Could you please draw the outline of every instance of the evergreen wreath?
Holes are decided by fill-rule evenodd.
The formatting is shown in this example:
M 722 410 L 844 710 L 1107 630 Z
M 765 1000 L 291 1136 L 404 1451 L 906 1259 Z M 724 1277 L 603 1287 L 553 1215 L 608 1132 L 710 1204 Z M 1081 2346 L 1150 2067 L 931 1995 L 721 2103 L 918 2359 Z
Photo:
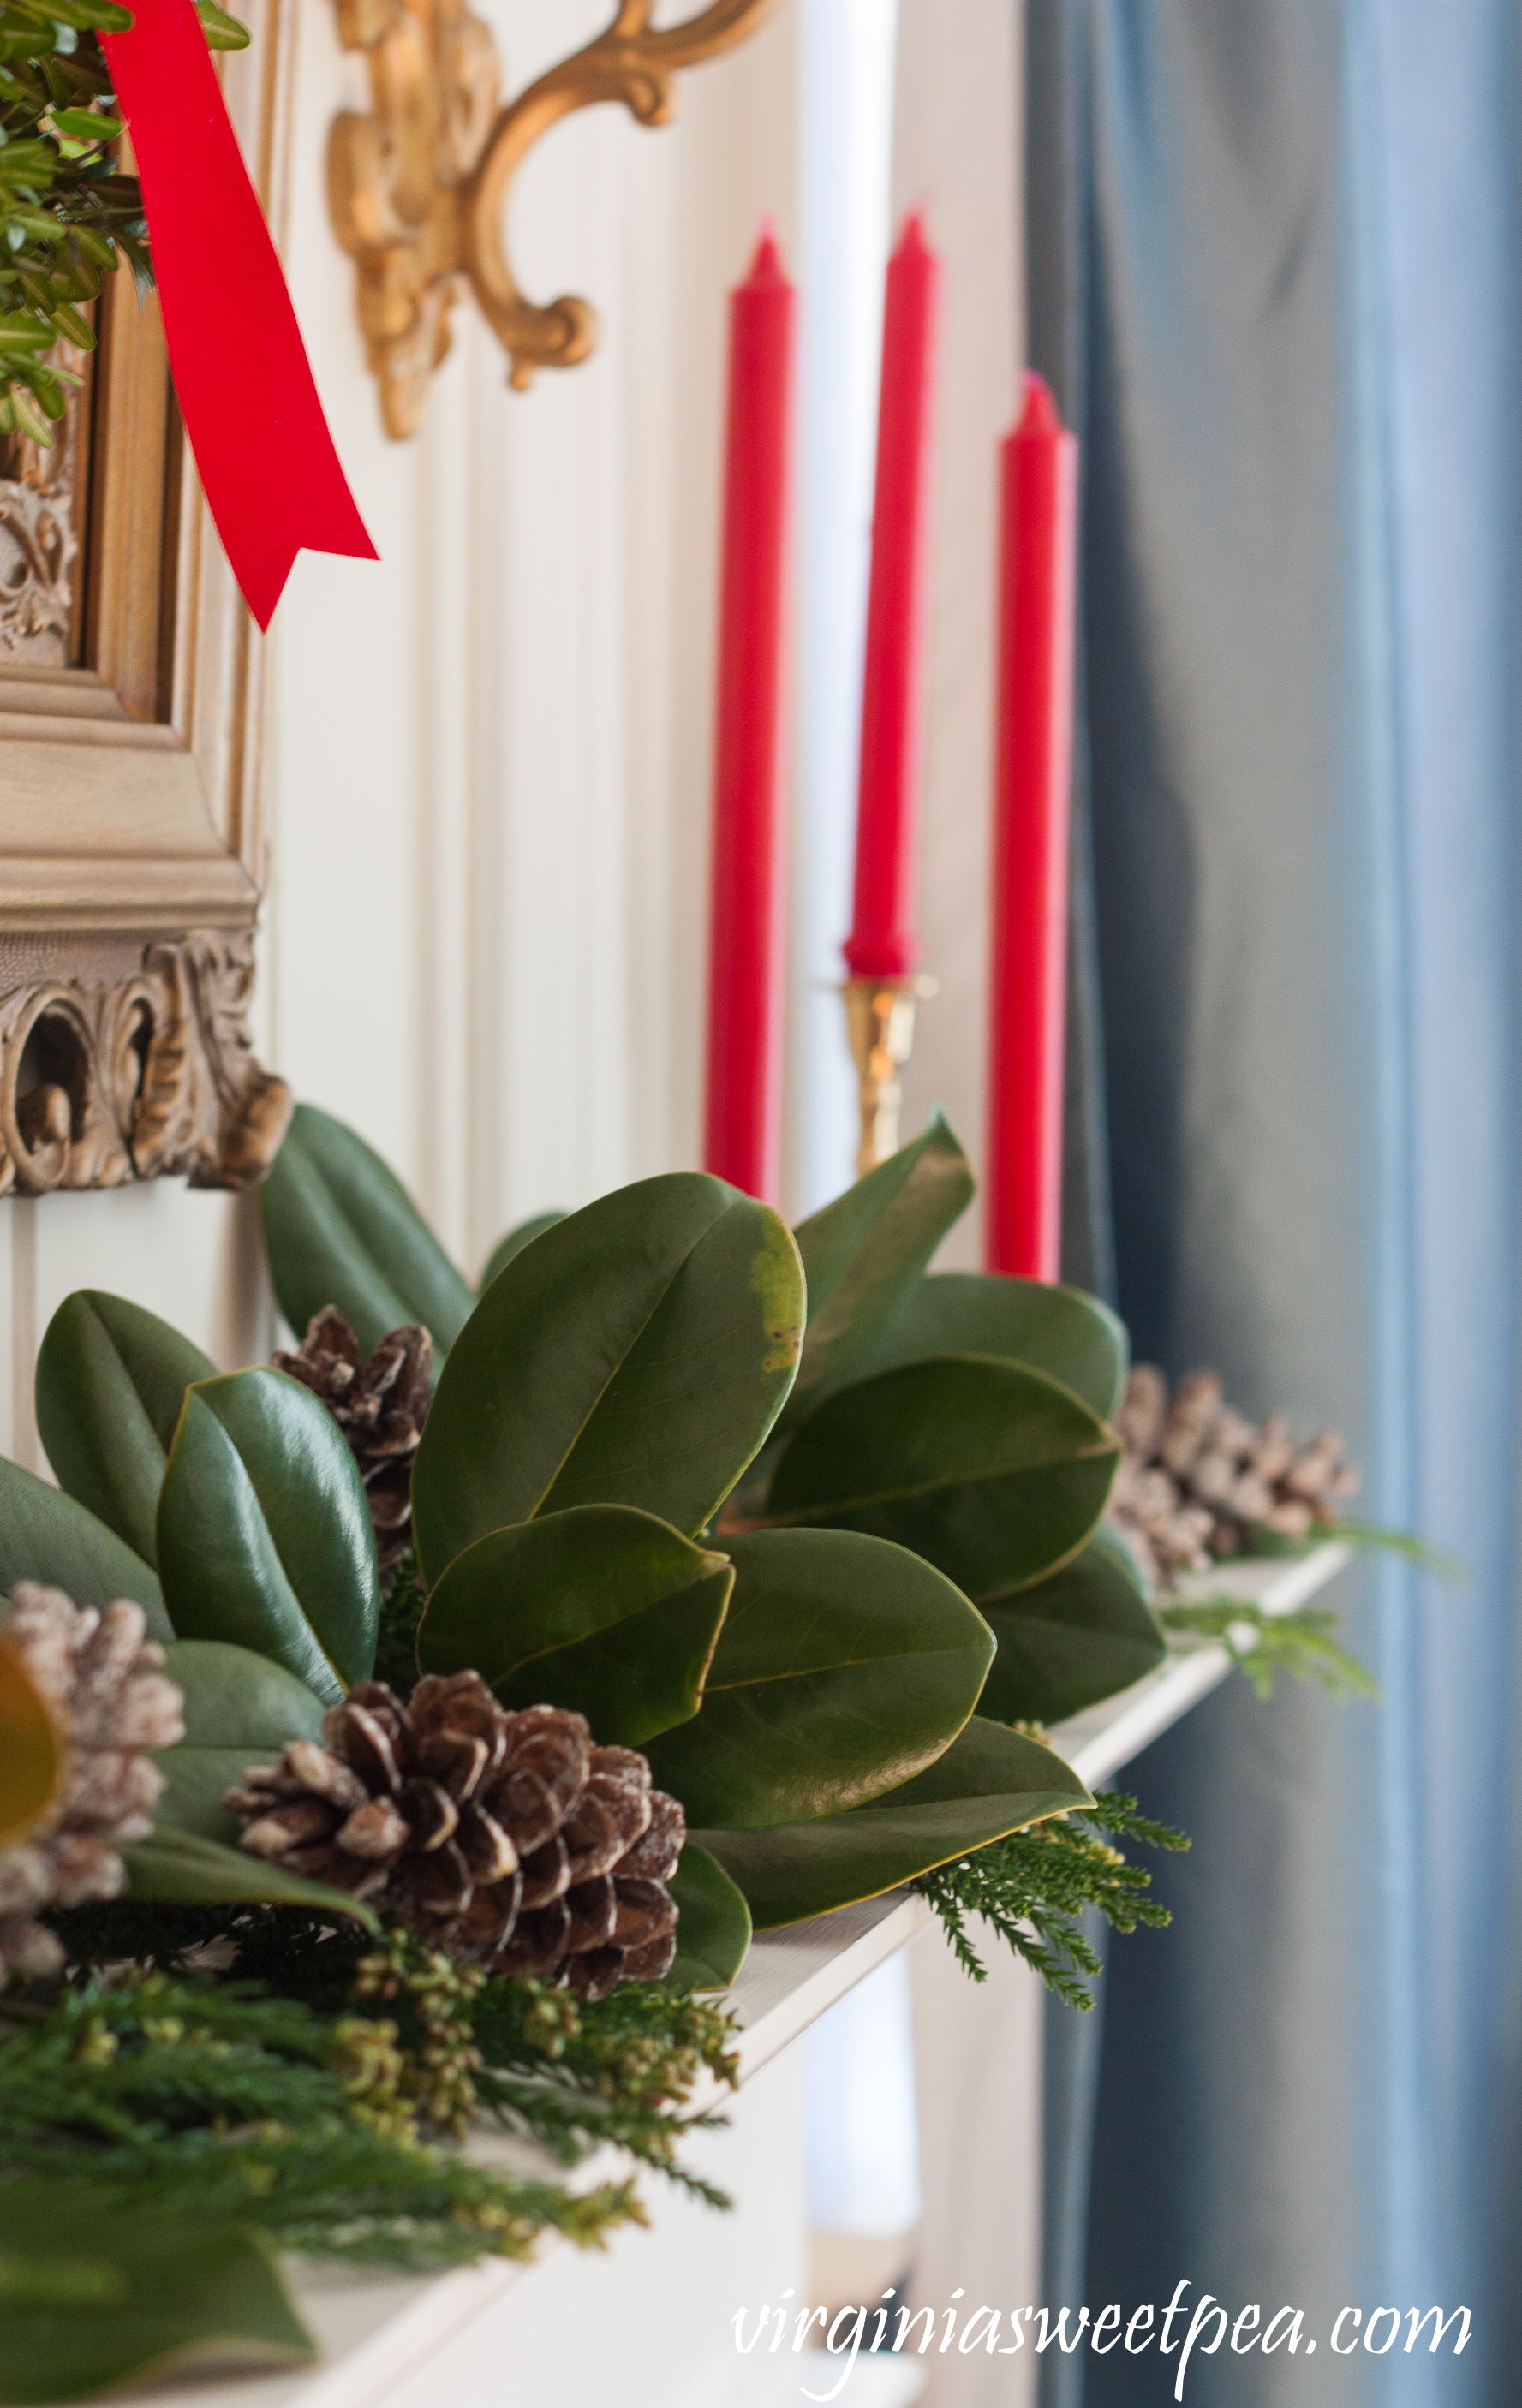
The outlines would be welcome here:
M 154 280 L 148 229 L 137 178 L 121 171 L 116 151 L 124 127 L 115 109 L 111 75 L 97 36 L 131 28 L 133 12 L 114 0 L 0 0 L 0 437 L 17 433 L 46 448 L 80 377 L 55 356 L 61 344 L 87 352 L 94 349 L 95 331 L 86 312 L 99 295 L 105 276 L 125 260 L 143 290 Z M 197 13 L 211 49 L 240 49 L 249 45 L 248 30 L 208 0 L 197 0 Z

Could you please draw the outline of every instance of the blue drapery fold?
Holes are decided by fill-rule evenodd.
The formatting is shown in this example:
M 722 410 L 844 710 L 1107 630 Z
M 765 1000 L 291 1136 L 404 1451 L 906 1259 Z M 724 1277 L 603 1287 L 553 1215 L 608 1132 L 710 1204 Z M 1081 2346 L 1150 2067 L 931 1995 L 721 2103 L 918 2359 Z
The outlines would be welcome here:
M 1343 1580 L 1351 1638 L 1383 1682 L 1380 1710 L 1283 1693 L 1266 1710 L 1236 1681 L 1137 1766 L 1143 1806 L 1194 1832 L 1195 1850 L 1157 1874 L 1176 1921 L 1111 1951 L 1087 2238 L 1087 2300 L 1167 2301 L 1181 2277 L 1229 2306 L 1300 2307 L 1319 2357 L 1196 2356 L 1185 2396 L 1197 2403 L 1509 2403 L 1516 2398 L 1522 1992 L 1517 1956 L 1517 1803 L 1508 1764 L 1517 1700 L 1518 1175 L 1517 575 L 1519 29 L 1508 0 L 1032 0 L 1032 76 L 1083 59 L 1058 267 L 1033 279 L 1038 342 L 1066 292 L 1068 407 L 1084 433 L 1084 653 L 1107 1125 L 1119 1299 L 1142 1357 L 1217 1365 L 1243 1410 L 1340 1424 L 1366 1471 L 1362 1512 L 1457 1547 L 1474 1578 L 1444 1597 L 1391 1559 Z M 1170 2399 L 1177 2362 L 1119 2353 L 1083 2361 L 1087 2408 Z M 1332 2361 L 1326 2336 L 1343 2304 L 1401 2311 L 1397 2347 Z M 1475 2337 L 1458 2360 L 1404 2350 L 1406 2311 L 1467 2303 Z

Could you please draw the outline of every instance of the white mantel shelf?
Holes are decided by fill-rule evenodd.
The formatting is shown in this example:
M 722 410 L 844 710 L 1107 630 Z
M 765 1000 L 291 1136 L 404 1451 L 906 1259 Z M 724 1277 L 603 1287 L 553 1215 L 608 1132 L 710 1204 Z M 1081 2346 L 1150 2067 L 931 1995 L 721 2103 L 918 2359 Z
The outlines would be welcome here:
M 528 2265 L 494 2260 L 442 2275 L 396 2278 L 321 2268 L 299 2272 L 293 2289 L 322 2353 L 319 2363 L 286 2375 L 188 2376 L 133 2398 L 164 2401 L 165 2408 L 409 2408 L 419 2382 L 434 2370 L 440 2373 L 439 2408 L 463 2399 L 445 2372 L 447 2353 L 477 2332 L 484 2344 L 492 2313 L 561 2250 L 552 2243 Z M 902 1890 L 757 1939 L 729 1998 L 741 2032 L 739 2050 L 743 2083 L 791 2046 L 808 2027 L 915 1936 L 932 1914 L 924 1899 Z M 1098 1787 L 1228 1676 L 1233 1660 L 1225 1646 L 1211 1641 L 1188 1648 L 1124 1692 L 1051 1729 L 1050 1741 L 1091 1790 Z M 1350 1550 L 1328 1542 L 1303 1558 L 1228 1565 L 1192 1585 L 1197 1594 L 1238 1596 L 1270 1612 L 1288 1612 L 1304 1604 L 1348 1562 Z M 578 2187 L 625 2170 L 609 2151 L 576 2171 Z M 524 2161 L 522 2148 L 486 2136 L 480 2153 L 488 2159 Z M 514 2408 L 519 2393 L 505 2381 L 491 2395 L 500 2408 Z

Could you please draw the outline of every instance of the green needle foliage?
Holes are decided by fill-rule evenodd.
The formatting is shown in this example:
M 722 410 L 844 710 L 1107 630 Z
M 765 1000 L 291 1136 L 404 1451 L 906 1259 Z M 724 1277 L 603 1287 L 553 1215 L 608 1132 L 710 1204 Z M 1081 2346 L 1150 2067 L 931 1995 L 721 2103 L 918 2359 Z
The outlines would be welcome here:
M 104 277 L 124 258 L 142 287 L 153 280 L 138 179 L 117 171 L 116 146 L 122 130 L 98 33 L 130 29 L 133 12 L 114 0 L 0 0 L 0 436 L 20 432 L 40 446 L 50 446 L 78 377 L 46 357 L 62 341 L 86 351 L 94 349 L 94 331 L 81 309 L 98 296 Z M 250 40 L 245 27 L 206 0 L 197 10 L 210 48 L 243 48 Z
M 1333 1612 L 1307 1607 L 1274 1615 L 1257 1606 L 1226 1596 L 1191 1604 L 1163 1603 L 1157 1612 L 1170 1636 L 1223 1641 L 1262 1698 L 1271 1696 L 1277 1673 L 1317 1680 L 1336 1697 L 1380 1699 L 1379 1685 L 1367 1668 L 1332 1635 L 1341 1618 Z
M 658 1986 L 626 1985 L 596 2004 L 530 1981 L 487 1983 L 475 2010 L 474 2030 L 485 2062 L 477 2081 L 481 2104 L 510 2128 L 531 2134 L 567 2164 L 610 2142 L 716 2207 L 728 2207 L 728 2198 L 679 2161 L 676 2145 L 689 2131 L 721 2128 L 725 2119 L 710 2112 L 680 2113 L 705 2071 L 726 2088 L 739 2081 L 732 2019 L 722 2008 Z
M 980 1914 L 1068 2005 L 1085 2012 L 1095 2003 L 1087 1982 L 1103 1970 L 1076 1920 L 1086 1906 L 1097 1910 L 1113 1928 L 1129 1934 L 1139 1923 L 1160 1928 L 1171 1921 L 1167 1908 L 1144 1896 L 1152 1877 L 1143 1868 L 1128 1861 L 1099 1834 L 1134 1838 L 1174 1852 L 1190 1846 L 1187 1836 L 1139 1814 L 1135 1798 L 1119 1792 L 1100 1792 L 1092 1807 L 1028 1826 L 923 1876 L 912 1885 L 933 1907 L 965 1971 L 976 1981 L 986 1979 L 986 1970 L 966 1930 L 968 1917 Z
M 1384 1553 L 1395 1555 L 1429 1578 L 1448 1585 L 1464 1585 L 1472 1577 L 1470 1567 L 1457 1553 L 1409 1532 L 1339 1515 L 1330 1524 L 1316 1529 L 1313 1536 L 1316 1544 L 1330 1539 L 1344 1541 L 1361 1553 Z
M 44 2009 L 12 1998 L 0 2000 L 0 2151 L 7 2205 L 83 2218 L 122 2213 L 205 2226 L 230 2222 L 258 2228 L 280 2245 L 355 2262 L 421 2269 L 465 2262 L 485 2252 L 520 2257 L 547 2226 L 585 2245 L 641 2214 L 630 2185 L 611 2185 L 577 2198 L 558 2184 L 502 2176 L 421 2139 L 407 2101 L 395 2027 L 363 2017 L 324 2018 L 300 2003 L 238 1984 L 152 1974 L 88 1979 Z
M 601 2001 L 586 2001 L 534 1982 L 486 1975 L 393 1928 L 380 1940 L 289 1909 L 168 1906 L 121 1900 L 54 1916 L 72 1965 L 108 1965 L 135 1956 L 175 1978 L 186 1958 L 214 1942 L 235 1958 L 239 1991 L 307 2020 L 292 2028 L 338 2034 L 354 2114 L 383 2130 L 418 2127 L 461 2139 L 472 2114 L 488 2114 L 568 2165 L 610 2143 L 717 2205 L 729 2203 L 682 2163 L 677 2151 L 686 2133 L 716 2125 L 712 2113 L 688 2111 L 693 2094 L 705 2072 L 730 2088 L 738 2080 L 733 2022 L 722 2007 L 653 1985 L 626 1985 Z

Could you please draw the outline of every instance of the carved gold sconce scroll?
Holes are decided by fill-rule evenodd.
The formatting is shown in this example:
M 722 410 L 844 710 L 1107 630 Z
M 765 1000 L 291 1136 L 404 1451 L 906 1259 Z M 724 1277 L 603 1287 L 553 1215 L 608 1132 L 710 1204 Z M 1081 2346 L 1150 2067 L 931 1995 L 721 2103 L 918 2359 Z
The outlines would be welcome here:
M 338 239 L 358 263 L 358 310 L 389 436 L 405 439 L 422 423 L 429 377 L 449 350 L 449 312 L 467 283 L 508 353 L 510 384 L 524 390 L 538 367 L 575 366 L 595 348 L 598 322 L 590 303 L 573 295 L 537 305 L 520 291 L 509 254 L 506 219 L 513 179 L 533 144 L 561 119 L 593 103 L 622 102 L 641 124 L 659 125 L 671 117 L 674 73 L 734 48 L 758 27 L 778 0 L 719 0 L 668 29 L 652 26 L 655 0 L 623 0 L 606 31 L 502 106 L 493 34 L 460 0 L 337 0 L 340 38 L 368 59 L 372 105 L 368 113 L 344 111 L 333 122 L 328 157 L 329 203 Z

